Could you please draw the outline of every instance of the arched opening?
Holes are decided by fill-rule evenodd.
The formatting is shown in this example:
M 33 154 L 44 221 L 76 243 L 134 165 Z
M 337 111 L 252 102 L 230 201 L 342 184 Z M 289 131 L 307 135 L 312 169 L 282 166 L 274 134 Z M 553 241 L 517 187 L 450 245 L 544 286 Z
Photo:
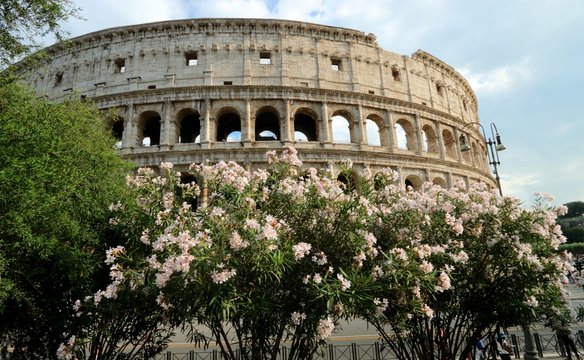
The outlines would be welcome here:
M 407 176 L 404 182 L 407 191 L 408 190 L 412 190 L 417 191 L 421 189 L 423 184 L 423 180 L 418 176 L 414 175 L 411 175 Z
M 264 107 L 257 111 L 255 121 L 255 141 L 261 141 L 280 140 L 280 126 L 279 115 L 276 109 L 272 107 Z
M 226 142 L 241 141 L 241 125 L 240 116 L 236 109 L 232 108 L 226 108 L 221 110 L 217 119 L 217 135 L 216 140 Z
M 453 158 L 455 159 L 457 158 L 456 149 L 456 141 L 452 133 L 452 132 L 445 128 L 442 132 L 442 138 L 445 149 L 445 153 L 447 157 Z
M 436 185 L 440 186 L 442 188 L 447 188 L 447 184 L 446 180 L 441 177 L 435 177 L 432 181 L 433 184 Z
M 422 128 L 422 134 L 423 142 L 422 140 L 423 151 L 430 153 L 438 153 L 437 139 L 436 134 L 432 126 L 428 125 L 424 125 Z
M 304 108 L 297 111 L 294 117 L 294 132 L 296 141 L 318 141 L 318 135 L 316 123 L 317 116 L 311 109 Z
M 161 123 L 160 125 L 161 117 L 157 112 L 153 111 L 148 111 L 140 114 L 140 119 L 138 123 L 137 134 L 137 139 L 139 144 L 146 147 L 151 146 L 159 145 L 160 143 Z
M 374 189 L 376 190 L 380 190 L 384 188 L 387 184 L 386 176 L 382 173 L 379 172 L 375 174 L 373 180 Z
M 333 143 L 345 143 L 343 144 L 352 143 L 353 138 L 352 133 L 351 119 L 350 114 L 344 111 L 338 111 L 333 114 L 331 123 L 332 131 L 332 139 Z
M 200 123 L 200 115 L 198 112 L 189 109 L 180 112 L 178 116 L 178 130 L 177 128 L 178 136 L 178 143 L 200 143 L 200 132 L 201 128 Z
M 369 118 L 368 117 L 365 121 L 365 125 L 367 137 L 367 142 L 369 145 L 376 146 L 381 146 L 381 134 L 377 122 Z
M 124 118 L 123 118 L 119 116 L 115 116 L 109 119 L 109 125 L 112 136 L 114 137 L 116 141 L 115 145 L 118 149 L 122 148 L 123 144 L 124 122 Z
M 355 172 L 351 172 L 348 176 L 345 172 L 338 174 L 337 181 L 343 185 L 341 185 L 345 193 L 349 193 L 357 190 L 357 175 Z
M 485 152 L 479 143 L 475 141 L 472 141 L 471 145 L 471 149 L 473 160 L 475 165 L 483 169 L 487 169 L 487 162 L 485 154 Z
M 404 128 L 402 124 L 398 123 L 396 123 L 395 127 L 396 133 L 395 131 L 396 136 L 397 146 L 399 149 L 408 150 L 408 142 L 406 130 Z

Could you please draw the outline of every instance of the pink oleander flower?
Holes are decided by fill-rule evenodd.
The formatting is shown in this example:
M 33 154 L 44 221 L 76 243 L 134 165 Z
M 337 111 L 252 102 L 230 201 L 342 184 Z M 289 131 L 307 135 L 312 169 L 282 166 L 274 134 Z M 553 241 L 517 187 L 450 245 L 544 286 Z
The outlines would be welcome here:
M 425 260 L 423 260 L 421 264 L 419 266 L 420 270 L 424 273 L 427 274 L 433 271 L 434 267 L 433 265 Z
M 405 250 L 401 248 L 395 248 L 390 251 L 391 255 L 392 253 L 398 259 L 402 261 L 406 261 L 409 259 Z
M 217 284 L 221 284 L 224 283 L 236 275 L 236 270 L 234 269 L 224 269 L 226 270 L 217 271 L 213 271 L 211 274 L 212 281 Z
M 327 264 L 328 260 L 326 254 L 323 254 L 325 253 L 321 251 L 313 255 L 311 260 L 315 263 L 322 266 L 323 265 Z
M 314 283 L 319 284 L 322 282 L 322 276 L 320 275 L 321 274 L 315 273 L 313 277 L 313 279 Z
M 230 239 L 230 245 L 231 249 L 236 250 L 236 251 L 242 249 L 246 248 L 249 244 L 248 242 L 243 240 L 237 231 L 234 231 Z
M 125 253 L 125 247 L 123 246 L 117 246 L 117 247 L 106 250 L 106 258 L 105 263 L 109 265 L 112 264 L 119 255 Z
M 299 260 L 303 258 L 310 253 L 312 246 L 311 244 L 303 242 L 301 242 L 291 247 L 293 248 L 292 249 L 295 260 Z
M 297 312 L 293 312 L 291 315 L 291 320 L 293 324 L 293 325 L 297 326 L 300 325 L 303 320 L 306 319 L 306 314 Z
M 352 283 L 341 274 L 339 273 L 337 274 L 337 278 L 341 283 L 341 290 L 344 291 L 350 288 Z
M 531 307 L 537 307 L 539 304 L 538 300 L 534 297 L 536 296 L 530 296 L 525 302 L 525 304 Z
M 417 286 L 412 287 L 412 292 L 417 299 L 421 298 L 421 293 L 419 285 L 415 285 Z
M 361 251 L 360 253 L 353 257 L 354 260 L 356 264 L 359 268 L 363 266 L 363 261 L 366 260 L 366 256 L 364 252 Z
M 375 298 L 374 300 L 374 304 L 376 307 L 376 311 L 377 315 L 380 315 L 387 309 L 389 302 L 387 298 L 381 299 Z
M 262 238 L 266 239 L 267 240 L 277 240 L 278 238 L 278 234 L 276 230 L 270 223 L 266 223 L 263 228 L 262 231 Z
M 261 227 L 260 226 L 256 219 L 246 219 L 244 223 L 244 228 L 248 229 L 252 229 L 254 230 L 259 231 Z
M 317 329 L 317 337 L 316 335 L 317 340 L 325 340 L 332 335 L 333 331 L 334 331 L 335 327 L 334 321 L 332 320 L 330 316 L 325 319 L 324 319 L 319 320 L 319 323 Z
M 381 267 L 377 265 L 375 265 L 372 270 L 373 275 L 374 279 L 378 279 L 384 276 L 385 273 Z
M 439 292 L 442 292 L 450 289 L 451 287 L 451 283 L 450 278 L 446 272 L 442 271 L 439 276 L 438 278 L 438 282 L 436 286 L 436 290 Z
M 426 317 L 431 318 L 433 318 L 434 314 L 433 308 L 432 310 L 427 304 L 423 304 L 422 309 L 422 311 Z

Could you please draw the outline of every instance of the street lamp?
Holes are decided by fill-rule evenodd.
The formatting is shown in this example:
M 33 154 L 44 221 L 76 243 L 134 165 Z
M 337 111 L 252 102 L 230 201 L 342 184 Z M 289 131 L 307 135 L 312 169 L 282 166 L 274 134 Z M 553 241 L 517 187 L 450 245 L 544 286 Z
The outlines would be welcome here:
M 477 124 L 480 126 L 486 146 L 487 150 L 488 163 L 493 166 L 495 178 L 499 191 L 500 195 L 503 196 L 500 180 L 497 167 L 500 163 L 499 159 L 498 152 L 505 150 L 507 148 L 501 143 L 501 138 L 496 127 L 494 123 L 490 123 L 491 135 L 490 139 L 486 137 L 484 128 L 480 122 L 470 122 L 461 128 L 461 132 L 468 126 L 473 124 Z M 464 133 L 460 136 L 461 145 L 460 150 L 463 152 L 469 151 L 470 147 L 467 142 Z

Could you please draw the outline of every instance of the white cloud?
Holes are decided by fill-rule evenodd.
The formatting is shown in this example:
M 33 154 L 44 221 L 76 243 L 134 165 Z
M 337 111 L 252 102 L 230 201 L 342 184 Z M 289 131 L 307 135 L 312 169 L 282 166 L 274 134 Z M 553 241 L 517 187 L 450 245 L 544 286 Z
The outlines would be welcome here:
M 200 0 L 198 1 L 188 1 L 184 3 L 188 7 L 187 12 L 191 17 L 202 18 L 212 17 L 229 18 L 266 18 L 271 16 L 267 1 L 261 0 Z
M 98 1 L 88 0 L 76 0 L 75 5 L 81 9 L 81 16 L 84 20 L 73 20 L 64 25 L 64 28 L 68 30 L 73 37 L 100 30 L 107 28 L 151 22 L 162 21 L 188 17 L 182 2 L 178 0 L 102 0 Z
M 478 93 L 489 93 L 489 94 L 505 92 L 518 88 L 529 82 L 533 76 L 532 64 L 529 55 L 515 63 L 483 71 L 476 72 L 462 67 L 459 71 L 469 82 L 472 88 Z
M 541 173 L 534 172 L 530 173 L 525 173 L 509 174 L 508 172 L 504 174 L 500 173 L 501 179 L 501 187 L 504 195 L 512 196 L 520 199 L 524 201 L 528 201 L 532 199 L 535 192 L 542 189 L 538 189 L 540 183 Z

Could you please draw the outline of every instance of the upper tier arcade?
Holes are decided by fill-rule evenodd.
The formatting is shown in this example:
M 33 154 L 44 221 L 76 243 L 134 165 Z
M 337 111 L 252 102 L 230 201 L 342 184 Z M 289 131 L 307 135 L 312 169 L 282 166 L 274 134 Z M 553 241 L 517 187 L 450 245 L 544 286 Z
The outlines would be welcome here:
M 307 166 L 330 166 L 331 162 L 351 158 L 358 167 L 374 169 L 389 166 L 399 169 L 404 182 L 415 187 L 427 180 L 449 187 L 455 181 L 494 183 L 487 166 L 484 140 L 477 125 L 465 126 L 479 121 L 477 99 L 467 81 L 453 68 L 420 49 L 410 57 L 383 50 L 377 44 L 375 35 L 349 29 L 293 21 L 256 19 L 189 19 L 119 27 L 87 34 L 46 48 L 47 59 L 32 66 L 26 60 L 16 64 L 20 77 L 35 88 L 39 94 L 57 101 L 72 97 L 92 98 L 100 108 L 114 110 L 111 122 L 114 133 L 119 137 L 122 154 L 142 165 L 156 165 L 163 161 L 170 161 L 181 167 L 199 161 L 237 160 L 253 166 L 262 166 L 265 151 L 284 146 L 295 146 Z M 469 138 L 472 151 L 462 154 L 459 142 L 462 131 Z

